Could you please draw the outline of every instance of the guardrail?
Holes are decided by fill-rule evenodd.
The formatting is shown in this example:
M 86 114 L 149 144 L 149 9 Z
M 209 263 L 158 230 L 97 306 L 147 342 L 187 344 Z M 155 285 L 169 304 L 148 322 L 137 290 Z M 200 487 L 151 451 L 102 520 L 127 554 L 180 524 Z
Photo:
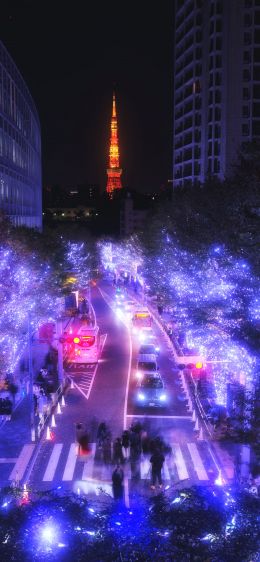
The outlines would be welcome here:
M 44 413 L 41 417 L 37 426 L 36 429 L 37 438 L 39 439 L 45 426 L 45 425 L 48 421 L 50 417 L 54 412 L 60 398 L 69 384 L 69 381 L 67 377 L 66 377 L 63 382 L 54 393 L 51 394 L 51 402 L 49 402 Z

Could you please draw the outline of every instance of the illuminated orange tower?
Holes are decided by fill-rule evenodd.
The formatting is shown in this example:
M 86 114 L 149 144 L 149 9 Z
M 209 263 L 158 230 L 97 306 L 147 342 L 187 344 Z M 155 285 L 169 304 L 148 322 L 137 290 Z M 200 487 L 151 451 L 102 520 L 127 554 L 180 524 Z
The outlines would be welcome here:
M 113 193 L 116 189 L 121 189 L 122 187 L 121 179 L 122 169 L 120 168 L 119 159 L 118 133 L 117 126 L 116 103 L 115 100 L 115 93 L 113 93 L 112 117 L 111 122 L 111 134 L 110 138 L 109 159 L 109 167 L 107 170 L 107 177 L 108 175 L 106 190 L 108 194 L 112 197 Z

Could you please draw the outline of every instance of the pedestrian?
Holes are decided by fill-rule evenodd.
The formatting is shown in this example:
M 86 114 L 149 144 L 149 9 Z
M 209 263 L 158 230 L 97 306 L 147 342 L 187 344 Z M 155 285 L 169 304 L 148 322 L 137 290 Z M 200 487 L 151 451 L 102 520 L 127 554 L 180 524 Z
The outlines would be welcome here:
M 126 461 L 129 458 L 130 454 L 130 434 L 128 430 L 124 430 L 122 436 L 122 445 L 124 452 L 124 457 Z
M 123 464 L 124 460 L 123 454 L 122 447 L 121 439 L 119 437 L 114 441 L 113 448 L 113 462 L 116 464 Z
M 111 440 L 110 436 L 107 436 L 103 442 L 102 449 L 103 455 L 103 459 L 105 465 L 110 464 L 112 459 L 111 456 Z
M 162 488 L 162 479 L 161 472 L 165 459 L 164 455 L 163 454 L 160 450 L 156 450 L 152 455 L 150 459 L 150 462 L 152 466 L 152 483 L 151 488 L 154 489 L 157 481 L 158 479 L 159 487 Z
M 151 452 L 150 448 L 151 444 L 151 440 L 149 437 L 147 432 L 143 430 L 141 438 L 142 451 L 144 455 L 148 454 Z
M 123 495 L 124 487 L 123 488 L 124 473 L 122 468 L 118 463 L 112 474 L 112 481 L 113 495 L 115 500 L 119 500 L 123 499 Z
M 104 441 L 108 434 L 108 429 L 106 424 L 104 421 L 100 423 L 98 427 L 97 434 L 98 446 L 101 448 Z

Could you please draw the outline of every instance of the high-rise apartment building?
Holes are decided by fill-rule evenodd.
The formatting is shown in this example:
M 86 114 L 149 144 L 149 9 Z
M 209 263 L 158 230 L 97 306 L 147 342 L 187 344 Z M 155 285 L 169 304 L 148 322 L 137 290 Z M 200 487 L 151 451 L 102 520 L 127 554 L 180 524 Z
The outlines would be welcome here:
M 260 138 L 260 0 L 175 0 L 174 59 L 174 151 L 173 171 L 174 186 L 181 186 L 191 183 L 204 182 L 210 175 L 223 179 L 231 173 L 242 143 Z
M 10 55 L 0 40 L 0 207 L 9 217 L 15 226 L 25 226 L 42 229 L 42 191 L 41 168 L 41 138 L 39 117 L 34 102 L 26 84 Z

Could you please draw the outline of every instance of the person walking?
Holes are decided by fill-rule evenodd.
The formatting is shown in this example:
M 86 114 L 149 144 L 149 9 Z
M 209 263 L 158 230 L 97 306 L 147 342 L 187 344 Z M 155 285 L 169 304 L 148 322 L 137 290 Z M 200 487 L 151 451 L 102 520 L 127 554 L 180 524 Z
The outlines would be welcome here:
M 124 452 L 124 457 L 127 461 L 130 455 L 130 434 L 128 430 L 124 430 L 122 436 L 122 445 Z
M 103 420 L 99 425 L 98 427 L 97 434 L 98 446 L 101 448 L 105 439 L 109 436 L 109 431 L 107 425 Z
M 103 461 L 106 465 L 110 464 L 112 459 L 111 456 L 111 440 L 110 436 L 107 436 L 103 442 L 102 447 L 103 457 Z
M 123 494 L 124 490 L 123 483 L 124 477 L 124 473 L 122 468 L 118 463 L 112 474 L 112 483 L 113 495 L 115 500 L 119 500 L 123 499 Z
M 113 448 L 113 460 L 115 464 L 122 464 L 124 463 L 124 459 L 123 455 L 121 439 L 119 437 L 114 441 Z
M 150 459 L 150 462 L 152 466 L 152 481 L 151 488 L 155 490 L 156 483 L 158 479 L 159 487 L 162 488 L 162 479 L 161 472 L 165 459 L 165 458 L 163 454 L 160 450 L 155 450 Z

